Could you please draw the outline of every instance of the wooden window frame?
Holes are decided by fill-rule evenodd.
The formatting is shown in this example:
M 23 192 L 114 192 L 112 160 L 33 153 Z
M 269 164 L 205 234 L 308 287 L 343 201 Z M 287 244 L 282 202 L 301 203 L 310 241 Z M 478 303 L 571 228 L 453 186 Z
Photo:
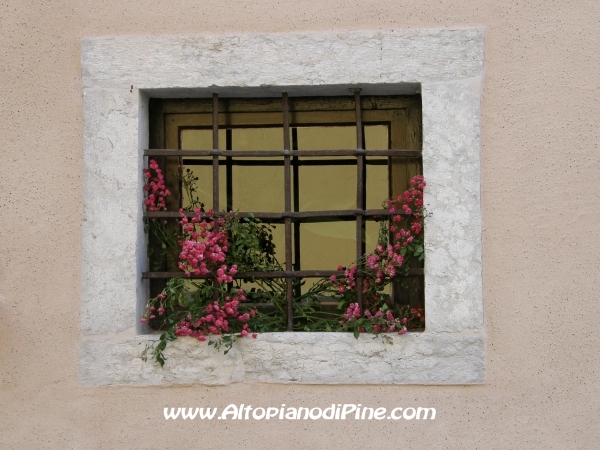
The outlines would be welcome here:
M 254 211 L 242 211 L 237 214 L 242 217 L 251 215 L 267 223 L 285 223 L 285 271 L 238 273 L 235 278 L 282 278 L 286 279 L 287 331 L 293 331 L 293 278 L 327 277 L 345 273 L 337 270 L 299 270 L 299 223 L 310 221 L 356 220 L 356 258 L 358 262 L 366 252 L 364 240 L 366 219 L 391 215 L 387 209 L 366 209 L 366 173 L 367 157 L 387 157 L 389 188 L 389 194 L 394 197 L 404 192 L 411 177 L 422 172 L 421 96 L 380 96 L 361 97 L 359 89 L 353 89 L 354 97 L 289 98 L 287 92 L 282 92 L 282 98 L 246 99 L 219 99 L 215 92 L 211 99 L 150 100 L 150 148 L 144 151 L 145 158 L 154 157 L 164 167 L 167 186 L 175 195 L 168 200 L 167 207 L 172 211 L 146 212 L 145 217 L 149 219 L 180 217 L 174 210 L 181 208 L 181 187 L 178 172 L 183 163 L 183 157 L 212 156 L 213 182 L 212 209 L 216 215 L 222 215 L 220 202 L 219 167 L 225 165 L 229 177 L 233 157 L 283 158 L 284 182 L 284 211 L 278 213 Z M 297 198 L 292 198 L 297 191 L 299 157 L 317 157 L 316 165 L 327 165 L 341 157 L 355 157 L 357 170 L 356 208 L 351 210 L 299 211 Z M 294 148 L 291 130 L 296 126 L 320 125 L 356 125 L 356 148 L 333 150 L 298 150 Z M 266 150 L 219 150 L 219 129 L 236 127 L 267 126 L 280 126 L 283 125 L 283 147 L 282 151 Z M 213 150 L 181 150 L 180 129 L 211 128 L 213 137 Z M 389 150 L 365 150 L 364 124 L 389 124 Z M 168 270 L 161 272 L 143 272 L 142 277 L 155 285 L 150 291 L 160 290 L 165 279 L 185 277 L 182 272 Z M 362 276 L 359 269 L 357 276 L 357 301 L 362 308 Z M 410 274 L 423 282 L 423 268 L 411 268 Z M 231 209 L 232 196 L 228 187 L 227 194 L 227 210 Z M 214 275 L 191 275 L 191 278 L 214 278 Z M 420 298 L 415 306 L 424 306 L 424 299 Z M 292 256 L 294 249 L 297 259 L 293 261 Z

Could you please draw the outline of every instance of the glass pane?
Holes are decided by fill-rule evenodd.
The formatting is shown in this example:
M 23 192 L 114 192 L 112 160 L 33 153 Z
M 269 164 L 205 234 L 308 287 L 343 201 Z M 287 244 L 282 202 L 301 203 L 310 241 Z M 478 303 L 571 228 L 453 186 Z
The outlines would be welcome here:
M 300 166 L 298 171 L 299 193 L 299 210 L 304 211 L 350 209 L 356 209 L 356 165 L 350 165 L 346 166 Z M 356 126 L 316 126 L 314 127 L 298 127 L 297 132 L 297 140 L 298 150 L 335 150 L 356 148 Z M 312 157 L 310 158 L 301 158 L 301 161 L 322 160 L 326 158 Z
M 233 166 L 232 173 L 233 211 L 260 212 L 282 212 L 284 208 L 284 180 L 283 157 L 268 159 L 274 161 L 278 161 L 282 164 L 275 166 Z M 232 130 L 232 150 L 283 150 L 283 127 L 272 127 L 270 128 L 237 128 Z M 265 162 L 265 158 L 249 157 L 247 158 L 237 158 L 247 161 Z
M 378 241 L 379 234 L 380 222 L 377 222 L 369 220 L 366 221 L 365 238 L 365 247 L 366 253 L 372 253 L 376 248 Z
M 375 161 L 385 163 L 382 165 L 367 164 L 366 175 L 366 209 L 381 209 L 383 201 L 389 197 L 389 186 L 388 157 L 379 157 L 375 158 L 371 157 L 367 161 Z M 366 150 L 385 150 L 389 148 L 388 125 L 369 125 L 364 127 L 365 133 Z
M 389 197 L 388 170 L 388 165 L 377 165 L 367 164 L 366 169 L 366 209 L 383 209 L 382 203 Z
M 299 195 L 299 211 L 330 210 L 352 210 L 356 208 L 356 165 L 338 166 L 330 166 L 299 166 L 298 171 Z M 300 158 L 300 162 L 310 160 L 307 158 Z
M 181 150 L 213 150 L 212 136 L 213 137 L 212 129 L 184 129 L 180 131 Z M 219 133 L 219 150 L 225 150 L 226 146 L 226 130 L 220 128 Z
M 195 181 L 196 187 L 196 191 L 192 194 L 205 204 L 206 210 L 213 208 L 212 199 L 213 199 L 212 176 L 212 157 L 183 157 L 183 172 L 185 176 L 188 169 L 199 179 Z M 181 150 L 212 150 L 212 130 L 208 129 L 184 129 L 180 131 Z M 224 171 L 220 170 L 220 209 L 224 210 L 226 203 Z M 226 143 L 226 130 L 219 130 L 219 149 L 225 149 Z M 189 206 L 189 193 L 184 191 L 182 201 L 183 208 Z
M 283 150 L 283 127 L 270 127 L 268 128 L 234 128 L 232 131 L 232 150 Z
M 356 149 L 356 126 L 321 126 L 319 127 L 298 127 L 297 131 L 298 141 L 298 150 L 329 150 L 352 149 Z
M 356 225 L 354 221 L 345 221 L 343 222 L 309 223 L 302 223 L 300 226 L 300 248 L 301 256 L 300 261 L 302 270 L 336 270 L 339 265 L 348 266 L 356 260 L 356 247 L 355 243 L 356 231 Z
M 300 256 L 301 270 L 336 270 L 338 266 L 350 266 L 356 259 L 356 224 L 354 220 L 344 222 L 306 223 L 300 224 Z M 301 293 L 307 293 L 319 279 L 315 278 L 305 278 Z
M 271 226 L 272 228 L 273 242 L 275 246 L 275 256 L 278 262 L 281 264 L 282 268 L 285 268 L 285 224 L 272 224 Z
M 367 150 L 385 150 L 389 149 L 389 144 L 388 125 L 367 125 L 364 127 L 365 141 L 365 146 Z
M 233 211 L 255 212 L 280 212 L 284 211 L 284 174 L 283 165 L 266 167 L 262 166 L 233 166 L 232 172 Z M 284 158 L 273 158 L 282 162 Z

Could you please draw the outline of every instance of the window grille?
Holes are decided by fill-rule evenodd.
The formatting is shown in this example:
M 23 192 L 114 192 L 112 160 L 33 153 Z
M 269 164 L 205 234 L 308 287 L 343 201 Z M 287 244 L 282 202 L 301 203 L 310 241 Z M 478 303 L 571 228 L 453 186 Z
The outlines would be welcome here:
M 365 150 L 365 144 L 360 89 L 353 89 L 355 109 L 356 148 L 332 150 L 297 150 L 295 128 L 291 128 L 288 92 L 282 92 L 283 150 L 219 150 L 219 129 L 225 128 L 219 125 L 219 98 L 217 92 L 212 95 L 212 150 L 150 149 L 144 150 L 144 158 L 157 157 L 176 158 L 179 164 L 203 165 L 212 164 L 212 209 L 216 218 L 226 213 L 220 211 L 224 205 L 229 212 L 233 205 L 233 192 L 231 184 L 233 166 L 283 166 L 284 178 L 284 210 L 280 212 L 240 211 L 238 217 L 255 217 L 266 223 L 283 223 L 285 240 L 285 270 L 281 271 L 236 273 L 235 279 L 282 278 L 286 280 L 287 320 L 287 331 L 293 331 L 294 290 L 293 279 L 310 278 L 321 278 L 344 274 L 344 270 L 300 270 L 300 224 L 312 221 L 335 221 L 354 220 L 356 224 L 356 260 L 360 262 L 365 252 L 365 224 L 368 219 L 383 218 L 393 215 L 386 209 L 366 209 L 366 168 L 368 164 L 389 164 L 392 159 L 420 159 L 421 150 L 394 149 L 380 150 Z M 354 209 L 334 210 L 300 211 L 298 195 L 299 191 L 299 168 L 303 165 L 356 165 L 356 203 Z M 144 280 L 163 280 L 173 278 L 187 278 L 182 271 L 149 271 L 142 274 Z M 172 219 L 181 217 L 178 211 L 147 211 L 144 216 L 149 219 Z M 226 205 L 220 204 L 221 192 L 219 178 L 222 165 L 226 170 Z M 362 309 L 362 276 L 359 265 L 357 275 L 357 292 L 358 302 Z M 410 275 L 419 279 L 422 298 L 423 268 L 410 268 Z M 212 161 L 184 160 L 193 157 L 212 157 Z M 387 157 L 389 161 L 368 161 L 366 157 Z M 214 275 L 192 275 L 188 278 L 206 279 Z M 312 157 L 317 159 L 301 160 L 302 157 Z M 230 141 L 230 129 L 225 138 Z M 283 161 L 273 160 L 277 157 L 283 157 Z M 200 217 L 208 217 L 208 213 L 202 213 Z M 188 212 L 187 217 L 193 217 L 194 213 Z M 423 306 L 421 297 L 420 304 L 410 306 Z M 167 173 L 173 174 L 172 167 Z M 232 148 L 228 142 L 227 148 Z

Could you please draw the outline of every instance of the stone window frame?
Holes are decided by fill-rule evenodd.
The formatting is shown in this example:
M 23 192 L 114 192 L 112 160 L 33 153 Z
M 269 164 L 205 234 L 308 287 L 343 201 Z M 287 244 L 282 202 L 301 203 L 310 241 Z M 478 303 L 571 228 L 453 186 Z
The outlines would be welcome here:
M 200 384 L 220 385 L 246 381 L 307 384 L 471 384 L 484 383 L 485 343 L 482 284 L 480 180 L 480 106 L 484 68 L 484 31 L 478 28 L 464 29 L 294 33 L 181 36 L 119 36 L 82 39 L 82 69 L 84 129 L 83 153 L 84 165 L 83 197 L 80 380 L 81 385 L 139 385 Z M 346 95 L 349 87 L 361 87 L 365 95 L 421 93 L 423 120 L 423 172 L 428 182 L 424 200 L 432 215 L 426 219 L 425 301 L 427 314 L 426 331 L 393 337 L 393 345 L 365 335 L 356 339 L 349 333 L 263 333 L 255 340 L 242 340 L 225 356 L 192 339 L 178 339 L 167 348 L 165 368 L 140 360 L 145 343 L 157 337 L 146 333 L 138 321 L 148 292 L 140 274 L 147 269 L 142 204 L 142 151 L 148 147 L 148 98 L 208 97 L 215 91 L 228 96 L 277 96 L 284 89 L 291 95 Z

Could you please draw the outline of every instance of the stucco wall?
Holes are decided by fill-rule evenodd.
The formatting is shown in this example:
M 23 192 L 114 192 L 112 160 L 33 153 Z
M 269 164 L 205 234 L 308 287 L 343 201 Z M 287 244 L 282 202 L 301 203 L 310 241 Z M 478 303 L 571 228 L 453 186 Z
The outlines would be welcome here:
M 599 2 L 482 2 L 452 1 L 289 2 L 191 1 L 172 2 L 116 1 L 92 2 L 58 1 L 44 3 L 13 0 L 0 4 L 0 94 L 2 134 L 0 177 L 0 395 L 2 408 L 0 445 L 5 448 L 169 448 L 193 443 L 218 448 L 239 445 L 261 448 L 423 447 L 426 442 L 433 448 L 595 448 L 600 434 L 597 419 L 600 407 L 599 339 L 594 332 L 600 317 L 598 264 L 599 183 L 600 55 Z M 298 386 L 245 383 L 221 387 L 80 387 L 78 366 L 80 340 L 83 110 L 80 57 L 82 37 L 124 34 L 176 34 L 394 29 L 420 27 L 474 27 L 485 27 L 485 72 L 482 107 L 482 186 L 484 318 L 486 330 L 486 384 L 466 387 L 388 386 Z M 209 406 L 222 408 L 230 403 L 327 407 L 332 403 L 359 403 L 370 406 L 432 406 L 439 412 L 435 421 L 259 422 L 164 421 L 161 409 L 166 406 Z

